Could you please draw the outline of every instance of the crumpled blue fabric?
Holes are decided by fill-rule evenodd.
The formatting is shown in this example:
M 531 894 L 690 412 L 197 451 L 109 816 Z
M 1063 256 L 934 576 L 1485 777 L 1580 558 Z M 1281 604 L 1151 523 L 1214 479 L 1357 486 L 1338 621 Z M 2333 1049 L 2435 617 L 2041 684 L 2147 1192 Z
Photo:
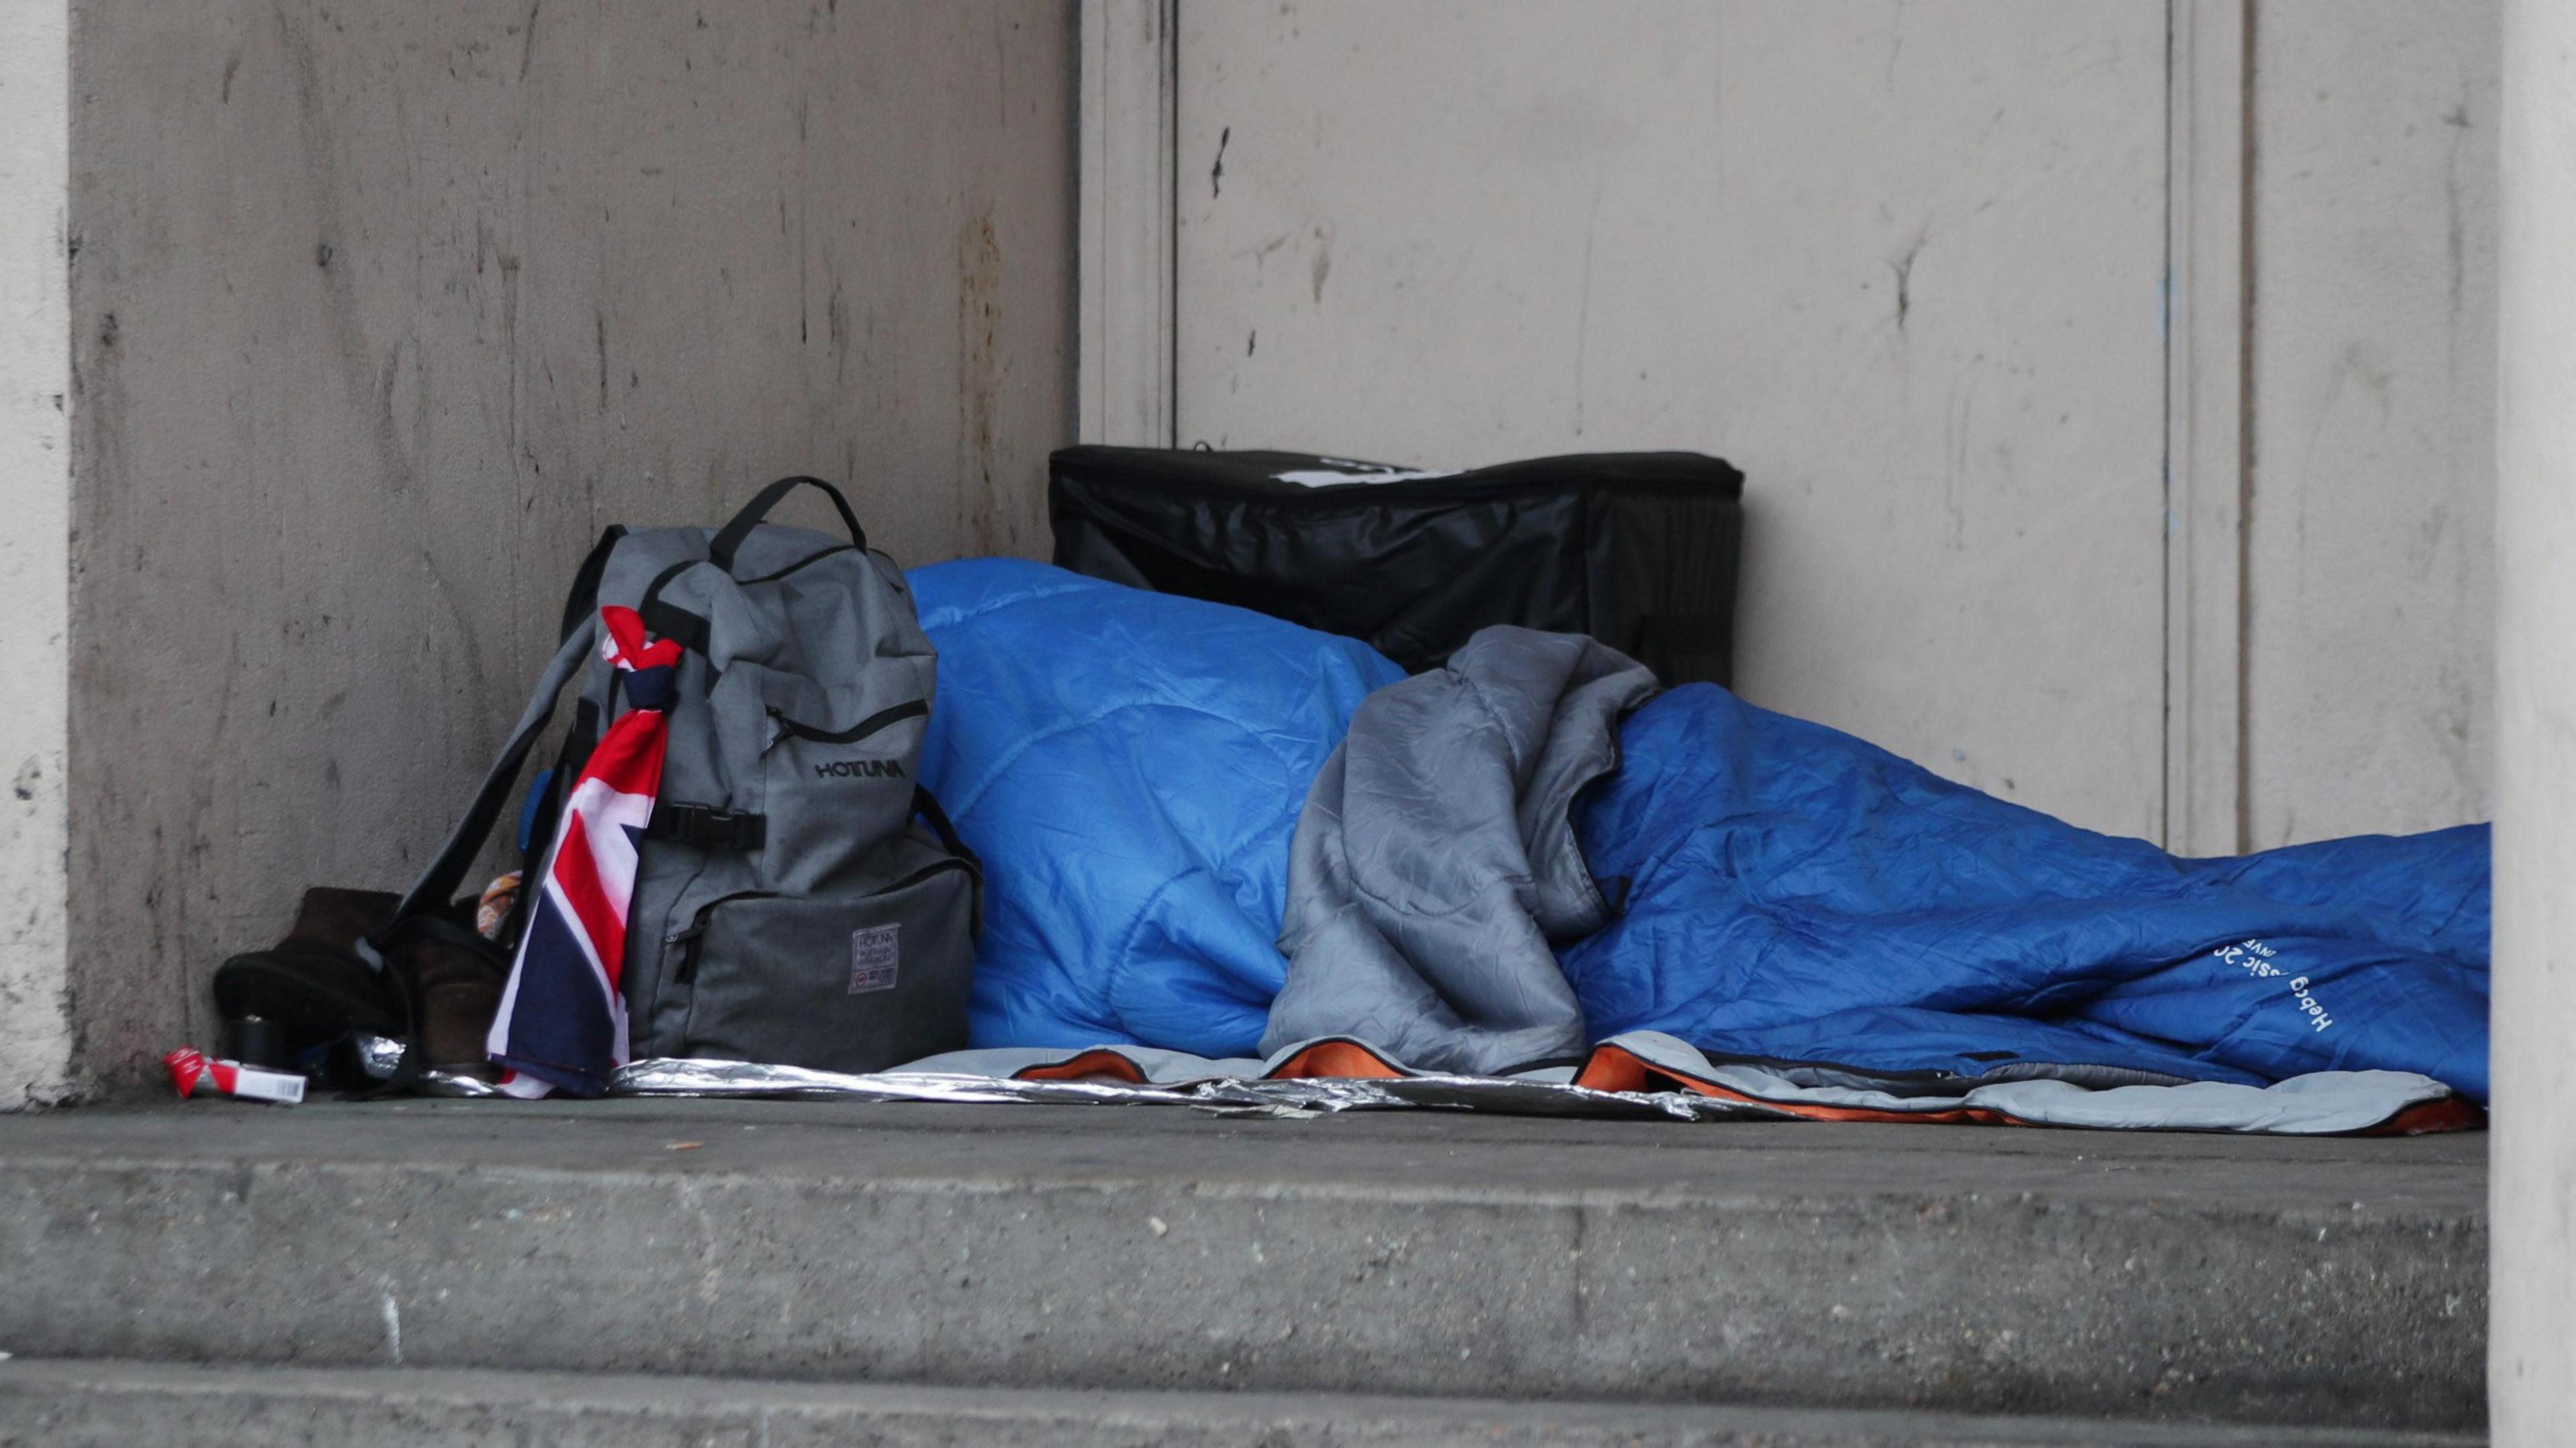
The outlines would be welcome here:
M 2144 841 L 2103 836 L 1959 785 L 1843 733 L 1755 708 L 1717 687 L 1695 684 L 1659 695 L 1625 723 L 1623 768 L 1582 807 L 1577 825 L 1595 875 L 1627 880 L 1626 912 L 1561 955 L 1595 1037 L 1638 1028 L 1665 1031 L 1714 1054 L 1970 1075 L 2049 1064 L 2096 1064 L 2203 1079 L 2271 1081 L 2314 1070 L 2384 1068 L 2426 1073 L 2481 1101 L 2487 1093 L 2488 830 L 2475 825 L 2409 837 L 2358 837 L 2208 861 L 2177 858 Z
M 1293 828 L 1307 789 L 1362 699 L 1403 672 L 1367 646 L 1222 605 L 1128 588 L 1031 562 L 992 558 L 927 566 L 909 574 L 921 622 L 940 652 L 937 689 L 921 774 L 985 867 L 985 913 L 970 1007 L 971 1046 L 1148 1045 L 1219 1057 L 1252 1054 L 1287 966 L 1277 947 Z
M 1833 1064 L 1902 1081 L 2107 1072 L 2258 1083 L 2323 1069 L 2389 1068 L 2427 1074 L 2485 1099 L 2489 847 L 2485 827 L 2327 842 L 2227 860 L 2180 860 L 2145 842 L 2099 835 L 1947 781 L 1846 734 L 1758 709 L 1711 685 L 1664 692 L 1623 724 L 1621 768 L 1576 808 L 1583 853 L 1624 909 L 1605 929 L 1558 952 L 1594 1041 L 1628 1030 L 1661 1030 L 1715 1055 Z M 1277 947 L 1291 835 L 1308 788 L 1363 697 L 1401 672 L 1366 646 L 1221 605 L 1128 589 L 1028 562 L 984 558 L 914 570 L 916 604 L 942 659 L 922 775 L 986 863 L 987 899 L 971 1016 L 976 1047 L 1134 1044 L 1220 1057 L 1253 1055 L 1286 967 Z

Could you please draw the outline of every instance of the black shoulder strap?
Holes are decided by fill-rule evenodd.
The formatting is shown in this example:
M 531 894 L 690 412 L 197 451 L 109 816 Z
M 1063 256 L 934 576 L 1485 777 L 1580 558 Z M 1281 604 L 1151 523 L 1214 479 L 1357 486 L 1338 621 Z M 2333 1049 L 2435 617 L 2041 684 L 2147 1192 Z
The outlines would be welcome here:
M 491 768 L 465 816 L 397 908 L 394 922 L 379 937 L 389 937 L 406 919 L 438 909 L 452 899 L 506 805 L 525 760 L 553 716 L 559 694 L 588 661 L 596 636 L 595 615 L 580 622 L 564 639 L 545 672 L 502 753 Z
M 679 642 L 682 647 L 702 654 L 706 653 L 710 639 L 710 626 L 706 618 L 680 608 L 661 597 L 665 587 L 689 570 L 710 561 L 692 558 L 674 561 L 650 580 L 637 605 L 639 616 L 645 627 L 655 635 Z
M 960 857 L 981 870 L 981 859 L 965 844 L 936 798 L 926 787 L 916 786 L 912 812 L 928 824 L 943 846 L 953 855 Z
M 567 637 L 596 611 L 598 594 L 610 556 L 618 542 L 625 537 L 628 530 L 621 523 L 608 526 L 578 569 L 563 606 L 558 639 Z
M 576 697 L 574 721 L 566 733 L 544 791 L 531 818 L 524 873 L 532 879 L 537 862 L 550 843 L 565 794 L 597 742 L 602 725 L 601 712 L 594 700 Z M 567 638 L 596 614 L 598 594 L 611 553 L 628 532 L 624 525 L 609 524 L 578 569 L 563 606 L 559 639 Z M 520 890 L 500 939 L 515 941 L 535 891 Z

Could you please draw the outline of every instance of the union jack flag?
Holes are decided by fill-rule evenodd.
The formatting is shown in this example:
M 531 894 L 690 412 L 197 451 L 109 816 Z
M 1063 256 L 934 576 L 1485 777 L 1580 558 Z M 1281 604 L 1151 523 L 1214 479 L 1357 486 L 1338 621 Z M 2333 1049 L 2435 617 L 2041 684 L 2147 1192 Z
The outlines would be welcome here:
M 636 611 L 610 605 L 601 609 L 602 656 L 616 667 L 628 709 L 608 726 L 566 793 L 555 836 L 486 1046 L 491 1060 L 505 1068 L 501 1090 L 531 1099 L 558 1089 L 586 1098 L 604 1095 L 613 1071 L 629 1059 L 629 1027 L 621 987 L 627 917 L 636 878 L 638 843 L 655 807 L 667 743 L 667 716 L 682 646 L 670 640 L 650 640 Z

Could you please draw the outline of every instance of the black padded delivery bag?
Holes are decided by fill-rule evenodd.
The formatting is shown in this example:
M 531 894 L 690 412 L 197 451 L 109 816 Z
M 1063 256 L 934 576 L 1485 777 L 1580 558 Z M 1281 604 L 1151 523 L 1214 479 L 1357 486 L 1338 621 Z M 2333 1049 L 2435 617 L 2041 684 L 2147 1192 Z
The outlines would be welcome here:
M 1120 583 L 1238 605 L 1369 643 L 1412 672 L 1437 667 L 1478 629 L 1495 623 L 1590 635 L 1649 666 L 1665 684 L 1729 681 L 1743 474 L 1719 458 L 1684 452 L 1566 455 L 1443 474 L 1294 453 L 1077 446 L 1054 453 L 1049 503 L 1058 565 Z

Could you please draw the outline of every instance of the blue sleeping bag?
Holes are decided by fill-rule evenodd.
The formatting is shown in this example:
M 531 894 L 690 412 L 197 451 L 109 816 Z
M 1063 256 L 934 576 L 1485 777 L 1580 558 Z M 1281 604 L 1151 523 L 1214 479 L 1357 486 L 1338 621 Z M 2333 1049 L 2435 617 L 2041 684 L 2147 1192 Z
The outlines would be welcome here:
M 920 620 L 940 652 L 937 690 L 921 775 L 986 868 L 985 912 L 970 1010 L 971 1046 L 1149 1045 L 1217 1057 L 1250 1053 L 1286 973 L 1275 941 L 1283 915 L 1288 853 L 1300 801 L 1362 698 L 1403 673 L 1369 647 L 1231 607 L 1132 589 L 1017 559 L 976 559 L 921 568 L 910 573 Z
M 1578 835 L 1595 876 L 1624 883 L 1624 911 L 1604 929 L 1559 951 L 1593 1037 L 1658 1029 L 1717 1055 L 1836 1065 L 1893 1082 L 1916 1073 L 2007 1079 L 2271 1081 L 2319 1069 L 2377 1067 L 2422 1072 L 2485 1099 L 2488 850 L 2484 827 L 2296 847 L 2238 859 L 2182 861 L 2144 842 L 2101 836 L 1953 784 L 1845 734 L 1757 709 L 1710 685 L 1664 692 L 1625 721 L 1621 769 L 1579 807 Z M 1290 840 L 1308 788 L 1362 698 L 1401 673 L 1366 646 L 1221 605 L 1133 590 L 1015 559 L 927 566 L 911 575 L 923 624 L 940 650 L 940 686 L 922 772 L 987 866 L 988 895 L 971 1018 L 975 1046 L 1147 1045 L 1219 1057 L 1253 1055 L 1286 967 L 1277 947 Z
M 1641 1027 L 1666 1031 L 1714 1054 L 1844 1064 L 1870 1071 L 2041 1074 L 2037 1066 L 2101 1066 L 2198 1079 L 2269 1081 L 2320 1069 L 2387 1068 L 2419 1072 L 2485 1099 L 2490 854 L 2484 825 L 2403 838 L 2359 837 L 2216 860 L 2181 860 L 2144 841 L 2103 836 L 1963 787 L 1840 732 L 1758 709 L 1713 686 L 1685 686 L 1653 699 L 1623 725 L 1623 769 L 1583 809 L 1577 825 L 1595 875 L 1629 880 L 1625 913 L 1561 955 L 1595 1036 Z

